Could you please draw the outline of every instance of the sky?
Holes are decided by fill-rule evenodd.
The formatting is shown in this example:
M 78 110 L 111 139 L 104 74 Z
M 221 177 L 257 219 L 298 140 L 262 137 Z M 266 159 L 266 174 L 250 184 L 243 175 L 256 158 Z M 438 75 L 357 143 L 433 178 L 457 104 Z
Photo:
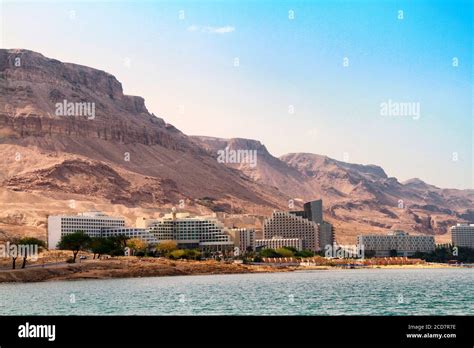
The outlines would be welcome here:
M 199 1 L 20 1 L 0 0 L 0 47 L 29 49 L 58 60 L 89 66 L 109 72 L 121 82 L 126 94 L 143 96 L 148 110 L 189 135 L 203 135 L 227 138 L 238 137 L 260 140 L 274 156 L 294 152 L 316 153 L 347 162 L 382 165 L 388 175 L 403 181 L 415 177 L 443 188 L 474 188 L 473 87 L 473 2 L 468 0 L 354 1 Z M 381 112 L 383 103 L 391 105 L 389 114 Z M 397 113 L 404 106 L 414 107 Z

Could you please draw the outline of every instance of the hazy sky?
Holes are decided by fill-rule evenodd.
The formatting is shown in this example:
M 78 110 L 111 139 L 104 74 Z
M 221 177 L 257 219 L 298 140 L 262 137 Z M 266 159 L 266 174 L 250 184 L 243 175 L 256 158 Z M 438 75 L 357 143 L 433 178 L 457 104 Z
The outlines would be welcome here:
M 29 48 L 49 57 L 102 69 L 114 75 L 123 85 L 125 93 L 144 97 L 149 110 L 188 134 L 259 139 L 276 156 L 291 152 L 311 152 L 350 162 L 381 165 L 389 175 L 404 180 L 417 177 L 441 187 L 473 188 L 473 120 L 472 1 L 242 1 L 189 1 L 77 2 L 37 1 L 33 2 L 3 1 L 1 8 L 1 48 Z M 381 115 L 381 104 L 390 100 L 394 103 L 419 103 L 419 115 Z

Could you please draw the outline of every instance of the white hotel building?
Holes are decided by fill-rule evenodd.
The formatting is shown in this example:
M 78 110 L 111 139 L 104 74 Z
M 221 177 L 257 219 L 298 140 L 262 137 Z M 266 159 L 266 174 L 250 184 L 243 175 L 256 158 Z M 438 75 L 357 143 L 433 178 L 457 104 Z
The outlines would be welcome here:
M 79 231 L 82 231 L 91 237 L 101 237 L 102 230 L 105 228 L 121 228 L 125 227 L 125 218 L 108 216 L 100 212 L 92 211 L 76 214 L 78 215 L 64 215 L 48 216 L 48 249 L 55 249 L 62 235 L 69 234 Z
M 193 217 L 186 213 L 178 213 L 174 212 L 163 217 L 164 218 L 152 220 L 151 225 L 145 221 L 144 226 L 148 225 L 150 233 L 154 235 L 158 242 L 166 240 L 172 240 L 176 242 L 179 248 L 198 248 L 202 250 L 215 251 L 229 250 L 235 247 L 227 228 L 215 217 Z
M 150 233 L 148 229 L 143 228 L 127 227 L 121 227 L 119 228 L 103 228 L 101 233 L 101 237 L 109 237 L 121 235 L 125 235 L 129 238 L 135 238 L 140 239 L 144 241 L 149 244 L 156 244 L 159 242 L 154 235 Z
M 256 240 L 256 248 L 267 249 L 277 249 L 285 247 L 292 247 L 299 251 L 303 250 L 303 241 L 298 238 L 284 238 L 275 236 L 269 239 Z
M 358 244 L 359 248 L 363 248 L 364 251 L 375 251 L 375 255 L 381 257 L 390 256 L 390 251 L 394 249 L 397 253 L 397 256 L 410 256 L 418 252 L 431 252 L 435 250 L 435 241 L 433 236 L 425 236 L 421 235 L 413 236 L 403 231 L 391 231 L 386 235 L 358 235 Z
M 474 248 L 474 224 L 457 224 L 456 226 L 452 226 L 451 229 L 452 245 L 460 247 L 465 247 Z
M 121 217 L 113 217 L 97 211 L 92 211 L 77 214 L 79 215 L 66 215 L 48 216 L 48 249 L 55 249 L 62 236 L 79 231 L 81 231 L 92 237 L 108 237 L 120 235 L 124 235 L 130 238 L 138 238 L 152 244 L 156 244 L 157 240 L 147 229 L 141 228 L 125 227 L 125 220 Z
M 55 249 L 62 236 L 68 234 L 81 231 L 92 237 L 108 237 L 122 235 L 131 238 L 138 238 L 150 244 L 157 244 L 165 240 L 174 240 L 180 248 L 198 248 L 212 251 L 233 250 L 234 244 L 231 235 L 231 230 L 227 229 L 217 218 L 212 216 L 200 217 L 192 217 L 186 213 L 178 214 L 174 212 L 158 219 L 137 219 L 137 227 L 125 227 L 125 218 L 109 216 L 100 212 L 95 211 L 69 215 L 48 216 L 48 248 Z M 254 249 L 255 241 L 255 230 L 238 229 L 233 234 L 239 240 L 235 241 L 245 249 L 250 246 Z

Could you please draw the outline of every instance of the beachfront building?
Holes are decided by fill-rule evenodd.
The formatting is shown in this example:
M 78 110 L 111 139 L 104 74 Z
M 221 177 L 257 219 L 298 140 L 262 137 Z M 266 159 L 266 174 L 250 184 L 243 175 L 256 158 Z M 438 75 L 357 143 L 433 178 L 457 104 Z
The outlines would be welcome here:
M 433 236 L 428 236 L 418 235 L 416 236 L 410 235 L 406 232 L 402 231 L 391 231 L 386 235 L 358 235 L 358 247 L 363 248 L 364 252 L 371 251 L 375 251 L 375 256 L 382 257 L 390 256 L 392 251 L 396 252 L 397 256 L 411 256 L 417 252 L 423 252 L 427 253 L 435 250 L 435 241 Z
M 333 226 L 329 223 L 323 220 L 323 207 L 322 200 L 320 199 L 304 203 L 303 210 L 299 211 L 290 211 L 289 214 L 295 215 L 312 222 L 317 225 L 318 231 L 319 249 L 324 250 L 327 245 L 334 245 L 335 239 L 334 230 Z
M 292 211 L 291 213 L 295 215 L 300 216 L 308 220 L 312 221 L 316 223 L 322 223 L 323 221 L 323 213 L 322 200 L 320 199 L 304 203 L 303 210 L 301 211 Z
M 102 230 L 108 228 L 121 228 L 125 227 L 125 222 L 124 218 L 118 217 L 113 217 L 97 211 L 89 211 L 91 212 L 86 212 L 75 215 L 55 215 L 48 216 L 48 249 L 55 249 L 62 236 L 79 231 L 82 231 L 91 237 L 102 237 Z
M 274 237 L 281 239 L 300 239 L 302 242 L 302 248 L 314 251 L 320 251 L 319 238 L 319 229 L 316 223 L 305 218 L 289 212 L 274 211 L 272 216 L 264 221 L 263 228 L 263 240 L 270 240 Z
M 299 251 L 303 250 L 303 241 L 298 238 L 284 238 L 277 236 L 275 236 L 269 239 L 264 239 L 256 240 L 255 244 L 257 249 L 276 249 L 286 247 L 290 247 L 294 248 Z
M 101 231 L 101 237 L 110 237 L 123 235 L 131 239 L 133 238 L 140 239 L 149 244 L 154 245 L 158 243 L 158 241 L 154 235 L 150 233 L 148 229 L 143 228 L 127 227 L 115 227 L 111 228 L 103 228 Z
M 189 248 L 187 249 L 198 248 L 207 251 L 220 251 L 233 249 L 234 245 L 228 231 L 220 221 L 215 217 L 193 217 L 186 213 L 180 213 L 173 212 L 166 215 L 162 218 L 155 221 L 149 226 L 150 233 L 154 235 L 158 242 L 172 240 L 176 242 L 179 248 Z
M 234 246 L 239 248 L 240 253 L 244 253 L 248 251 L 255 251 L 255 238 L 256 234 L 255 229 L 239 228 L 233 228 L 228 231 Z
M 327 222 L 323 221 L 322 222 L 318 224 L 319 238 L 319 245 L 321 250 L 326 250 L 326 245 L 334 246 L 335 241 L 334 230 L 333 225 Z
M 453 246 L 474 248 L 474 224 L 458 224 L 450 228 L 451 232 L 452 242 Z

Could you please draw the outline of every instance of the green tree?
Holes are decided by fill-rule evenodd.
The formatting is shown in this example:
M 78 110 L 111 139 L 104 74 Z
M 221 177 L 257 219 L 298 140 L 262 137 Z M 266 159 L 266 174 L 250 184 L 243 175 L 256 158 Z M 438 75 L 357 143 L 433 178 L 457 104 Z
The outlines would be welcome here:
M 282 248 L 285 249 L 289 250 L 293 252 L 293 254 L 297 253 L 298 251 L 295 247 L 285 246 Z
M 285 247 L 283 247 L 275 250 L 277 254 L 281 257 L 293 257 L 294 255 L 293 251 Z
M 130 239 L 126 236 L 122 235 L 116 235 L 118 236 L 113 236 L 108 238 L 109 241 L 111 246 L 110 252 L 109 252 L 111 256 L 123 256 L 124 254 L 124 250 L 127 246 L 127 241 Z
M 263 249 L 259 252 L 259 256 L 263 258 L 271 258 L 280 257 L 280 253 L 279 255 L 274 249 Z
M 438 245 L 433 252 L 429 253 L 423 253 L 419 252 L 415 253 L 414 258 L 419 258 L 425 260 L 429 262 L 437 262 L 446 263 L 454 260 L 458 262 L 466 263 L 470 263 L 474 262 L 474 249 L 466 247 L 455 247 L 452 245 Z
M 132 238 L 128 240 L 126 245 L 133 251 L 133 255 L 137 252 L 143 252 L 147 249 L 148 245 L 148 243 L 138 238 Z
M 185 251 L 185 258 L 190 259 L 196 260 L 201 258 L 201 252 L 199 250 L 195 249 L 189 249 Z
M 28 246 L 28 250 L 30 250 L 29 247 L 34 248 L 34 246 L 37 246 L 38 250 L 38 252 L 43 248 L 45 247 L 45 242 L 36 238 L 32 237 L 25 237 L 21 239 L 20 239 L 18 243 L 18 245 Z M 28 256 L 31 256 L 27 254 L 29 253 L 24 250 L 23 257 L 22 269 L 25 268 L 27 259 Z
M 295 257 L 299 257 L 303 258 L 312 257 L 316 254 L 310 250 L 302 250 L 300 251 L 296 251 L 294 254 Z
M 172 252 L 178 249 L 177 247 L 177 243 L 175 241 L 169 240 L 162 240 L 164 241 L 160 241 L 156 248 L 158 255 L 163 256 L 169 255 Z
M 89 245 L 90 251 L 94 254 L 92 259 L 96 259 L 96 254 L 99 259 L 103 254 L 109 254 L 111 251 L 113 247 L 113 243 L 109 238 L 95 237 L 93 239 L 92 237 Z
M 117 235 L 112 237 L 115 241 L 117 243 L 118 247 L 122 249 L 122 250 L 126 248 L 124 247 L 127 247 L 127 243 L 129 239 L 130 238 L 124 235 Z
M 91 237 L 86 234 L 82 231 L 77 231 L 70 234 L 66 234 L 62 236 L 57 246 L 60 249 L 67 250 L 71 250 L 73 253 L 73 263 L 75 263 L 77 255 L 80 251 L 88 248 L 91 241 Z

